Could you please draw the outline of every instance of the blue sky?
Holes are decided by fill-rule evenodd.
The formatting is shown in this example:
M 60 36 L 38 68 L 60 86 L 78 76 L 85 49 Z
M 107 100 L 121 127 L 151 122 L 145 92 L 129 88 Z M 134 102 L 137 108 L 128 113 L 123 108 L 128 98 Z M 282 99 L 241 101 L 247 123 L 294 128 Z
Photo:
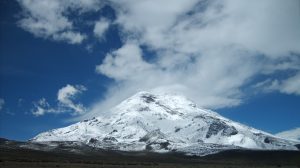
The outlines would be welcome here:
M 280 1 L 249 2 L 215 1 L 165 1 L 161 4 L 146 0 L 138 2 L 128 1 L 99 1 L 93 0 L 59 1 L 53 0 L 35 1 L 23 0 L 15 1 L 5 0 L 0 2 L 1 27 L 0 32 L 0 65 L 1 69 L 0 96 L 0 137 L 19 140 L 26 140 L 43 131 L 60 127 L 103 113 L 124 99 L 141 90 L 156 92 L 172 92 L 181 94 L 195 101 L 198 105 L 215 110 L 226 117 L 268 132 L 275 133 L 300 126 L 300 30 L 300 7 L 297 0 L 292 0 L 287 3 Z

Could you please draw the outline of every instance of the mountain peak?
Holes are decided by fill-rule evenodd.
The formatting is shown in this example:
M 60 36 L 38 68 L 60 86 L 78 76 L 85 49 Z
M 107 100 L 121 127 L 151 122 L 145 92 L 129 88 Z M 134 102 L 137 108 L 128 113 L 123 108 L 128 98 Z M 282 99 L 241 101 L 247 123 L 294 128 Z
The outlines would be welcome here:
M 195 103 L 180 95 L 165 94 L 156 94 L 144 91 L 138 93 L 127 99 L 111 110 L 108 114 L 99 116 L 96 118 L 82 122 L 76 123 L 70 126 L 45 132 L 38 135 L 31 140 L 36 141 L 79 141 L 95 147 L 108 149 L 127 150 L 125 151 L 138 150 L 167 151 L 174 150 L 184 152 L 191 154 L 199 154 L 199 150 L 203 150 L 200 155 L 220 150 L 236 148 L 273 149 L 297 149 L 291 141 L 281 139 L 266 133 L 230 120 L 212 111 L 198 108 Z
M 158 106 L 162 106 L 167 107 L 171 109 L 187 109 L 191 108 L 195 109 L 196 108 L 196 104 L 192 101 L 183 96 L 177 94 L 165 93 L 153 93 L 145 91 L 141 91 L 137 93 L 124 101 L 120 104 L 121 106 L 124 105 L 129 106 L 127 105 L 134 104 L 145 105 L 147 106 L 155 104 Z M 124 108 L 124 107 L 125 106 L 121 107 Z
M 135 94 L 135 95 L 130 98 L 133 99 L 142 99 L 144 102 L 149 103 L 154 103 L 159 95 L 156 95 L 152 93 L 144 91 L 141 91 Z

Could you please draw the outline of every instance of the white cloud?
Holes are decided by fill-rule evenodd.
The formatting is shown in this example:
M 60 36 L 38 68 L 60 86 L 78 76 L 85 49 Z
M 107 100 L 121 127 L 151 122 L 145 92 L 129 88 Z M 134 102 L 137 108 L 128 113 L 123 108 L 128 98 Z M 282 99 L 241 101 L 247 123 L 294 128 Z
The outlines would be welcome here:
M 186 67 L 176 64 L 180 67 L 176 67 L 176 65 L 168 64 L 170 66 L 162 65 L 158 63 L 149 63 L 143 60 L 141 49 L 136 44 L 126 43 L 123 47 L 107 55 L 102 64 L 96 67 L 97 72 L 117 80 L 117 85 L 110 87 L 110 89 L 105 100 L 95 106 L 89 115 L 91 116 L 100 111 L 99 109 L 107 109 L 138 91 L 145 90 L 156 92 L 173 92 L 185 95 L 197 102 L 198 105 L 213 108 L 218 108 L 238 105 L 241 103 L 242 92 L 238 89 L 257 71 L 252 69 L 252 58 L 245 58 L 236 53 L 229 58 L 225 56 L 223 57 L 218 57 L 217 53 L 212 52 L 207 56 L 212 58 L 209 59 L 202 59 L 195 61 L 197 62 L 183 63 Z M 244 61 L 245 65 L 239 66 L 242 60 Z M 223 53 L 230 52 L 223 49 Z
M 282 93 L 293 94 L 300 95 L 300 73 L 296 74 L 296 75 L 289 78 L 283 81 L 282 82 L 282 83 L 279 89 Z
M 106 20 L 108 19 L 101 18 L 99 21 L 95 22 L 94 30 L 93 31 L 94 35 L 98 38 L 103 39 L 105 34 L 108 29 L 110 25 L 110 21 Z
M 19 3 L 23 10 L 23 18 L 19 22 L 20 27 L 38 37 L 59 41 L 63 41 L 67 42 L 71 44 L 78 44 L 82 42 L 86 37 L 86 35 L 76 30 L 76 26 L 74 26 L 74 22 L 69 18 L 70 13 L 75 12 L 79 14 L 86 12 L 99 10 L 103 4 L 99 1 L 95 0 L 62 0 L 64 1 L 58 0 L 18 0 Z
M 83 35 L 79 33 L 75 33 L 71 31 L 65 31 L 67 32 L 63 32 L 59 34 L 55 34 L 53 35 L 53 39 L 59 41 L 68 41 L 68 43 L 73 44 L 78 44 L 82 42 L 86 37 L 86 35 Z
M 96 105 L 91 113 L 104 109 L 129 96 L 139 90 L 171 91 L 185 95 L 196 101 L 199 105 L 210 108 L 218 108 L 236 106 L 243 102 L 244 93 L 241 88 L 246 87 L 257 75 L 266 75 L 268 79 L 277 71 L 299 71 L 300 63 L 299 59 L 300 49 L 300 37 L 299 8 L 298 1 L 294 0 L 284 2 L 279 0 L 253 1 L 234 1 L 230 0 L 220 1 L 173 1 L 164 1 L 163 5 L 154 1 L 113 1 L 117 14 L 116 22 L 122 29 L 124 44 L 121 48 L 108 54 L 102 63 L 96 67 L 97 72 L 116 80 L 117 84 L 109 89 L 106 100 Z M 282 79 L 280 92 L 289 94 L 298 93 L 297 78 Z M 144 59 L 146 57 L 140 47 L 141 45 L 146 46 L 153 51 L 152 60 L 148 62 Z
M 282 71 L 290 70 L 299 71 L 300 69 L 300 59 L 299 55 L 292 55 L 287 58 L 287 59 L 279 61 L 271 61 L 265 65 L 264 66 L 263 71 L 262 73 L 267 75 L 271 74 L 275 72 Z
M 2 98 L 0 98 L 0 112 L 2 110 L 5 104 L 5 100 Z
M 166 0 L 162 1 L 148 0 L 135 0 L 83 1 L 48 1 L 24 0 L 20 2 L 27 15 L 20 22 L 22 27 L 38 36 L 63 41 L 75 44 L 84 40 L 86 36 L 77 29 L 74 21 L 68 16 L 68 10 L 79 10 L 77 13 L 94 12 L 101 8 L 101 4 L 106 3 L 110 4 L 116 13 L 116 20 L 109 21 L 104 19 L 95 22 L 92 32 L 98 38 L 103 38 L 111 23 L 118 26 L 123 46 L 107 54 L 100 64 L 96 66 L 96 72 L 115 80 L 115 85 L 109 86 L 105 99 L 95 105 L 89 115 L 106 110 L 120 101 L 140 90 L 148 90 L 164 92 L 175 92 L 186 96 L 192 99 L 201 106 L 215 109 L 234 106 L 241 104 L 245 96 L 243 90 L 248 88 L 257 76 L 265 78 L 258 82 L 254 88 L 259 90 L 263 87 L 270 92 L 277 91 L 282 93 L 299 95 L 300 53 L 300 41 L 299 0 L 284 1 L 280 0 L 255 0 L 251 1 L 217 0 L 210 1 L 202 0 Z M 80 111 L 81 107 L 69 102 L 64 104 L 76 111 Z M 289 72 L 290 76 L 286 75 L 279 79 L 274 78 L 274 73 L 284 73 Z M 142 46 L 153 52 L 149 54 L 143 50 Z
M 34 107 L 31 111 L 31 113 L 35 116 L 42 116 L 46 114 L 50 114 L 69 113 L 73 115 L 79 115 L 84 113 L 88 110 L 80 103 L 75 103 L 74 101 L 78 95 L 87 90 L 87 88 L 81 85 L 75 85 L 75 86 L 67 84 L 66 86 L 58 90 L 57 97 L 57 99 L 59 103 L 55 106 L 51 106 L 45 98 L 41 98 L 41 99 L 35 102 L 33 102 Z
M 142 57 L 141 49 L 136 44 L 128 43 L 130 44 L 126 44 L 121 48 L 107 55 L 102 64 L 96 67 L 96 71 L 99 73 L 105 74 L 106 76 L 119 80 L 126 80 L 134 78 L 136 78 L 138 74 L 138 72 L 144 72 L 151 68 L 151 65 L 145 62 Z
M 79 94 L 87 90 L 86 87 L 85 87 L 81 85 L 77 85 L 73 86 L 68 84 L 69 85 L 67 85 L 59 90 L 57 96 L 57 98 L 60 103 L 63 107 L 65 107 L 69 108 L 73 110 L 75 114 L 83 114 L 86 110 L 83 105 L 79 103 L 77 104 L 73 102 L 74 98 Z
M 258 83 L 253 87 L 261 89 L 266 92 L 269 92 L 278 91 L 285 94 L 289 94 L 300 95 L 300 72 L 298 72 L 298 73 L 288 78 L 284 79 L 268 79 L 264 81 Z
M 33 102 L 34 107 L 31 111 L 31 112 L 33 115 L 39 117 L 37 116 L 42 116 L 46 114 L 47 113 L 60 113 L 60 111 L 56 109 L 52 108 L 51 107 L 45 98 L 42 98 L 36 102 Z
M 285 131 L 277 133 L 276 136 L 278 136 L 284 138 L 294 140 L 298 140 L 299 142 L 300 138 L 300 128 L 296 128 L 294 129 Z

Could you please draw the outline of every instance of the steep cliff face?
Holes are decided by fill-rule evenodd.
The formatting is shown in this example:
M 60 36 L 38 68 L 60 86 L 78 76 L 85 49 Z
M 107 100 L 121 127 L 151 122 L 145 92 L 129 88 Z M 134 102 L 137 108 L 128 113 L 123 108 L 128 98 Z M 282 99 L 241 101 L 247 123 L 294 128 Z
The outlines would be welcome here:
M 53 130 L 42 133 L 31 139 L 36 142 L 59 141 L 79 141 L 91 146 L 108 149 L 123 150 L 128 151 L 149 150 L 158 152 L 169 151 L 178 151 L 190 154 L 204 155 L 217 152 L 221 150 L 240 148 L 263 149 L 279 149 L 296 150 L 295 143 L 291 141 L 283 139 L 225 118 L 215 112 L 197 107 L 196 104 L 182 96 L 163 94 L 153 94 L 146 92 L 140 92 L 125 100 L 117 106 L 106 113 L 89 120 L 82 121 L 66 127 Z

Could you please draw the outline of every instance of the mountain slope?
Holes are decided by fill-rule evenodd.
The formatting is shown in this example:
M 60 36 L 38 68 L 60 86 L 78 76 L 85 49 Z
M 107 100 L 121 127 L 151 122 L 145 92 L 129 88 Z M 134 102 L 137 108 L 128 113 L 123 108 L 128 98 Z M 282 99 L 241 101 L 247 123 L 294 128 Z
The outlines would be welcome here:
M 96 147 L 110 149 L 130 151 L 149 150 L 158 152 L 169 151 L 175 151 L 184 152 L 189 154 L 204 155 L 217 152 L 223 150 L 237 148 L 266 149 L 280 149 L 297 150 L 293 142 L 286 140 L 227 119 L 216 113 L 209 110 L 198 108 L 196 104 L 182 96 L 163 94 L 157 95 L 146 92 L 140 92 L 121 103 L 110 111 L 92 119 L 83 121 L 63 128 L 57 129 L 42 133 L 33 138 L 32 141 L 36 142 L 59 141 L 78 141 Z

